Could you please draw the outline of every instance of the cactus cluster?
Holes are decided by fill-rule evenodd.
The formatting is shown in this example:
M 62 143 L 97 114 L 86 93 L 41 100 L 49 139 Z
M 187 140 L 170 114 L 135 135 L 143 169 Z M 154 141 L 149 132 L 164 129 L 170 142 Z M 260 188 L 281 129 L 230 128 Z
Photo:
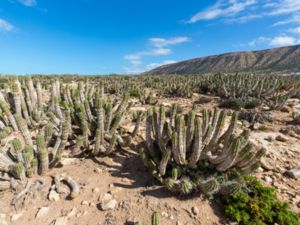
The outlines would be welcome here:
M 244 131 L 238 135 L 234 133 L 237 121 L 238 114 L 234 112 L 227 127 L 226 126 L 226 111 L 221 111 L 216 108 L 213 111 L 209 110 L 203 110 L 202 117 L 196 115 L 195 108 L 187 114 L 177 113 L 175 104 L 169 111 L 169 118 L 167 115 L 164 105 L 159 108 L 148 109 L 146 123 L 146 141 L 140 145 L 140 153 L 144 163 L 149 169 L 152 175 L 156 178 L 170 190 L 180 194 L 188 194 L 199 191 L 205 195 L 212 196 L 217 193 L 227 194 L 241 189 L 243 184 L 241 174 L 250 173 L 259 167 L 260 163 L 260 159 L 265 153 L 266 149 L 258 149 L 248 141 L 249 131 Z
M 129 108 L 131 107 L 128 94 L 124 94 L 120 101 L 118 96 L 113 99 L 104 97 L 104 85 L 102 81 L 97 83 L 91 82 L 87 80 L 78 82 L 73 84 L 61 84 L 59 79 L 51 79 L 52 83 L 47 85 L 47 89 L 43 92 L 40 82 L 31 78 L 22 79 L 20 83 L 19 79 L 14 78 L 9 85 L 0 91 L 0 170 L 1 174 L 0 179 L 2 185 L 1 190 L 8 188 L 8 184 L 10 177 L 23 180 L 26 177 L 32 177 L 34 174 L 45 175 L 49 169 L 58 165 L 62 158 L 64 151 L 69 152 L 71 156 L 83 155 L 86 156 L 95 156 L 101 154 L 110 154 L 116 149 L 128 146 L 133 138 L 138 132 L 143 113 L 137 113 L 135 125 L 134 129 L 130 132 L 122 127 L 122 121 L 127 117 Z M 42 95 L 48 92 L 49 98 Z
M 134 135 L 138 132 L 140 124 L 138 121 L 136 124 L 134 130 L 130 133 L 125 132 L 121 125 L 122 121 L 125 117 L 127 112 L 131 106 L 129 102 L 129 96 L 126 92 L 120 101 L 104 97 L 104 84 L 101 82 L 94 86 L 87 83 L 79 82 L 75 88 L 71 88 L 70 86 L 65 86 L 61 88 L 58 81 L 52 86 L 57 87 L 52 90 L 53 101 L 53 109 L 50 113 L 54 128 L 58 126 L 60 121 L 64 121 L 65 135 L 61 138 L 65 145 L 55 155 L 60 155 L 62 150 L 67 147 L 71 149 L 73 155 L 88 154 L 86 155 L 95 156 L 101 154 L 109 154 L 119 147 L 124 147 L 129 145 Z M 140 114 L 138 115 L 141 117 L 144 115 Z

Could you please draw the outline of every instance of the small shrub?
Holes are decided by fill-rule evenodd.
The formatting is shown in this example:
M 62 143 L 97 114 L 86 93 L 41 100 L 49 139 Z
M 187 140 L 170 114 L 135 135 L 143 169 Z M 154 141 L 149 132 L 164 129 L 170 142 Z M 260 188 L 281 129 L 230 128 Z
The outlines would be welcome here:
M 224 204 L 226 214 L 230 220 L 235 221 L 241 224 L 248 225 L 267 225 L 271 224 L 288 225 L 300 225 L 300 214 L 291 211 L 288 203 L 278 201 L 276 193 L 274 189 L 269 187 L 265 187 L 255 178 L 251 176 L 246 176 L 247 188 L 241 192 L 230 195 L 230 197 L 224 198 L 222 200 Z
M 239 110 L 244 107 L 244 101 L 243 103 L 242 99 L 234 98 L 236 99 L 228 99 L 221 102 L 219 106 L 222 108 L 227 108 L 232 109 Z
M 196 102 L 195 100 L 195 104 L 204 104 L 209 103 L 213 100 L 211 98 L 203 96 L 201 96 Z

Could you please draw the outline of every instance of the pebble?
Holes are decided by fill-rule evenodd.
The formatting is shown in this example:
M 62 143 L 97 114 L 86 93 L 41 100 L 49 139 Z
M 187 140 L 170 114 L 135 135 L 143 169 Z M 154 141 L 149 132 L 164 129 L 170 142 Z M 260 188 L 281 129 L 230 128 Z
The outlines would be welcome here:
M 86 201 L 82 201 L 81 204 L 82 205 L 88 205 L 90 204 Z
M 163 217 L 168 217 L 168 214 L 167 213 L 163 211 L 161 214 Z
M 273 180 L 271 177 L 267 176 L 265 176 L 264 179 L 266 182 L 266 183 L 270 184 L 274 181 Z
M 99 193 L 100 191 L 100 189 L 98 188 L 94 188 L 93 191 L 93 193 Z
M 103 172 L 101 168 L 96 168 L 95 170 L 94 168 L 94 172 L 98 174 L 102 173 Z
M 43 207 L 39 209 L 36 215 L 36 218 L 40 218 L 46 215 L 47 214 L 48 214 L 50 208 L 48 207 Z
M 12 215 L 11 220 L 12 222 L 17 220 L 24 215 L 21 213 L 17 214 Z
M 288 140 L 288 138 L 282 135 L 278 135 L 278 137 L 277 135 L 275 139 L 278 141 L 283 142 L 287 142 Z
M 114 198 L 111 194 L 107 193 L 103 194 L 105 195 L 100 196 L 99 201 L 100 199 L 100 209 L 103 211 L 105 211 L 113 209 L 116 207 L 117 203 L 116 199 L 114 199 Z
M 193 211 L 191 212 L 195 215 L 198 215 L 199 214 L 199 210 L 198 207 L 194 206 L 193 206 L 191 210 Z
M 60 217 L 58 218 L 54 221 L 53 222 L 51 225 L 67 225 L 68 219 L 68 217 L 67 217 L 63 216 L 65 217 Z
M 75 216 L 77 212 L 77 208 L 75 207 L 73 208 L 72 209 L 68 214 L 67 216 L 70 217 L 74 217 Z
M 300 177 L 300 168 L 293 168 L 295 169 L 291 169 L 285 172 L 285 173 L 288 177 L 295 178 L 295 179 Z
M 51 201 L 55 201 L 55 202 L 59 201 L 60 197 L 60 196 L 55 190 L 51 190 L 49 194 L 48 199 Z

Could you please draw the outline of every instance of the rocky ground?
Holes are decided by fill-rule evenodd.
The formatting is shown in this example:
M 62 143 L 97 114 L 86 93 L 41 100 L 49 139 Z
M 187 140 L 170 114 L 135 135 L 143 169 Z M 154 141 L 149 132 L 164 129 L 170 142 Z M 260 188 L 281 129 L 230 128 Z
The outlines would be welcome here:
M 173 196 L 152 179 L 134 148 L 128 148 L 112 157 L 104 157 L 92 159 L 63 158 L 63 167 L 52 169 L 48 175 L 44 176 L 45 184 L 39 192 L 23 205 L 14 207 L 9 204 L 16 193 L 6 191 L 0 198 L 1 205 L 0 210 L 0 225 L 10 224 L 15 225 L 33 225 L 37 224 L 72 225 L 129 225 L 138 222 L 145 225 L 150 224 L 151 215 L 155 210 L 161 214 L 163 225 L 195 225 L 228 224 L 223 215 L 222 210 L 216 201 L 211 202 L 198 195 L 185 198 Z M 263 161 L 262 167 L 254 174 L 267 185 L 272 186 L 276 189 L 281 200 L 290 202 L 294 211 L 300 212 L 300 140 L 285 130 L 294 130 L 296 126 L 290 124 L 292 114 L 288 109 L 283 112 L 273 112 L 272 116 L 277 120 L 273 123 L 257 124 L 251 134 L 251 141 L 258 145 L 266 148 L 268 152 Z M 63 174 L 71 177 L 80 184 L 80 194 L 74 199 L 69 199 L 69 193 L 61 194 L 51 191 L 51 186 L 53 182 L 52 175 Z M 176 98 L 172 99 L 160 99 L 159 103 L 169 104 L 178 103 L 185 109 L 191 108 L 192 102 L 199 96 L 194 96 L 192 100 Z M 218 100 L 214 99 L 211 103 L 206 103 L 201 107 L 212 108 Z M 291 107 L 297 108 L 298 101 L 291 100 Z M 240 121 L 239 127 L 242 128 L 248 125 Z M 144 109 L 138 106 L 132 110 Z M 140 132 L 143 133 L 144 127 Z

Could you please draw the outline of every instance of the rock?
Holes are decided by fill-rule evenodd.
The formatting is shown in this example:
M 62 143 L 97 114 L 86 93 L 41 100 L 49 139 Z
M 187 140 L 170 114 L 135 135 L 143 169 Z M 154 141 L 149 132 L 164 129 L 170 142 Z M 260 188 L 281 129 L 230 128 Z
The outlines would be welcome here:
M 300 168 L 293 168 L 295 169 L 291 169 L 285 172 L 285 175 L 289 176 L 287 177 L 295 178 L 295 179 L 300 177 Z
M 184 225 L 179 221 L 178 222 L 177 220 L 176 225 Z
M 60 196 L 55 190 L 51 190 L 49 194 L 48 199 L 51 201 L 57 201 L 55 202 L 59 201 L 60 197 Z
M 93 202 L 90 202 L 89 205 L 91 207 L 95 207 L 97 205 Z
M 117 204 L 117 202 L 111 194 L 107 193 L 103 194 L 105 195 L 100 196 L 100 208 L 103 212 L 104 211 L 110 210 L 115 208 Z
M 274 181 L 273 180 L 271 177 L 267 176 L 265 176 L 264 179 L 266 182 L 266 183 L 270 184 Z
M 12 222 L 17 220 L 24 215 L 21 213 L 17 214 L 12 215 L 11 220 Z
M 278 137 L 277 135 L 275 139 L 278 141 L 283 142 L 287 142 L 288 140 L 288 138 L 282 135 L 278 135 Z
M 168 217 L 168 213 L 167 213 L 163 211 L 161 214 L 162 216 L 167 218 Z
M 9 225 L 5 219 L 6 218 L 0 218 L 0 225 Z
M 43 207 L 39 209 L 37 213 L 35 218 L 37 218 L 37 219 L 42 217 L 46 215 L 47 214 L 48 214 L 50 208 L 48 207 Z
M 264 171 L 265 170 L 261 167 L 259 167 L 255 172 L 259 173 L 263 173 Z
M 109 191 L 110 194 L 114 194 L 113 195 L 118 193 L 122 190 L 124 189 L 121 187 L 115 187 L 113 188 Z
M 88 205 L 90 204 L 86 201 L 82 201 L 81 204 L 82 205 Z
M 70 217 L 74 217 L 75 216 L 77 212 L 77 208 L 76 207 L 72 208 L 72 209 L 68 214 L 67 216 L 70 218 Z
M 100 189 L 99 188 L 95 188 L 91 191 L 93 191 L 93 193 L 99 193 L 100 191 Z
M 279 111 L 287 113 L 291 113 L 292 111 L 292 109 L 290 107 L 286 106 L 285 106 Z
M 264 170 L 268 171 L 272 171 L 274 168 L 270 163 L 263 158 L 261 161 L 261 166 Z
M 191 210 L 194 215 L 198 215 L 199 213 L 199 211 L 198 207 L 194 206 L 193 206 Z
M 73 165 L 80 164 L 80 160 L 77 158 L 62 158 L 61 163 L 61 164 L 65 166 L 68 165 Z
M 54 221 L 53 221 L 51 225 L 67 225 L 68 219 L 68 217 L 67 217 L 63 216 L 65 217 L 60 217 L 58 218 Z
M 258 130 L 260 128 L 261 124 L 256 122 L 256 123 L 253 124 L 253 130 Z
M 101 174 L 103 172 L 101 168 L 97 168 L 93 170 L 95 171 L 94 172 L 98 174 Z

